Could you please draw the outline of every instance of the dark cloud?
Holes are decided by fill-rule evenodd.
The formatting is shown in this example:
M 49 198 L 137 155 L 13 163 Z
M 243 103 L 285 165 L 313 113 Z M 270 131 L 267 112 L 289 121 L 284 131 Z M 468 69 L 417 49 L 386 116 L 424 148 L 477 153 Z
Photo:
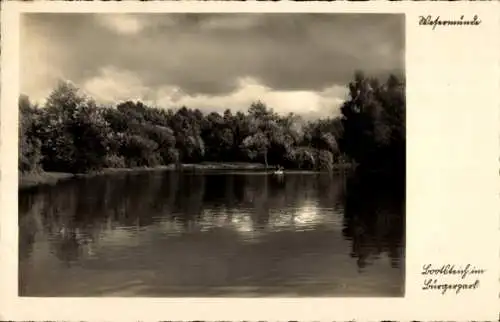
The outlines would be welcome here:
M 103 67 L 112 67 L 118 70 L 126 70 L 136 75 L 146 87 L 155 88 L 167 85 L 179 86 L 183 92 L 191 94 L 224 94 L 236 89 L 238 79 L 242 77 L 253 77 L 272 89 L 318 91 L 335 84 L 345 85 L 356 69 L 361 69 L 370 74 L 385 75 L 390 72 L 404 73 L 404 15 L 360 14 L 156 14 L 123 15 L 38 13 L 26 15 L 23 20 L 21 51 L 31 42 L 38 40 L 46 48 L 38 63 L 45 64 L 77 83 L 83 83 L 90 78 L 98 76 Z M 22 65 L 22 78 L 32 77 L 33 62 Z

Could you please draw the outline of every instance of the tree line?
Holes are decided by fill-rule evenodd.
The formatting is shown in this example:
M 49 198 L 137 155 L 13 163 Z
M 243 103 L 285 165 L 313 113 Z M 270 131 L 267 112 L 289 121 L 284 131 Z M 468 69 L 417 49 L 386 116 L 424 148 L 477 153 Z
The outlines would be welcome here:
M 71 83 L 61 82 L 51 93 L 42 107 L 31 103 L 29 97 L 22 95 L 19 100 L 19 169 L 22 173 L 40 171 L 83 173 L 111 168 L 153 167 L 164 165 L 187 163 L 214 162 L 258 162 L 267 165 L 281 165 L 287 168 L 301 169 L 332 170 L 338 164 L 357 163 L 368 168 L 386 170 L 390 168 L 403 170 L 405 161 L 405 82 L 392 75 L 384 83 L 358 72 L 349 84 L 349 98 L 341 105 L 341 116 L 308 121 L 295 114 L 281 115 L 260 101 L 253 103 L 246 112 L 226 110 L 222 114 L 214 112 L 205 114 L 199 110 L 185 107 L 175 110 L 148 106 L 142 102 L 125 101 L 114 106 L 103 106 L 83 93 Z

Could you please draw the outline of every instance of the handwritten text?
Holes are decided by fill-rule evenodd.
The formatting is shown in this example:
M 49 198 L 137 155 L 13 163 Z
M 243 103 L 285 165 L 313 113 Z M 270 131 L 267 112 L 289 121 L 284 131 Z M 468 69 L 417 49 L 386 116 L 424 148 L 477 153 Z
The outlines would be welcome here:
M 470 19 L 466 19 L 463 14 L 459 19 L 443 19 L 439 16 L 435 17 L 428 15 L 426 16 L 419 16 L 419 25 L 431 26 L 433 30 L 438 26 L 476 26 L 480 25 L 482 21 L 480 19 L 476 14 Z
M 475 267 L 470 264 L 464 266 L 460 266 L 448 264 L 435 267 L 431 264 L 427 264 L 423 266 L 421 274 L 425 276 L 422 289 L 425 290 L 432 290 L 439 291 L 444 295 L 450 290 L 454 290 L 457 295 L 463 290 L 474 290 L 480 287 L 480 282 L 479 276 L 485 273 L 485 270 L 481 268 Z M 454 277 L 458 278 L 458 282 L 449 282 L 448 279 Z M 447 281 L 442 280 L 444 276 L 448 277 Z

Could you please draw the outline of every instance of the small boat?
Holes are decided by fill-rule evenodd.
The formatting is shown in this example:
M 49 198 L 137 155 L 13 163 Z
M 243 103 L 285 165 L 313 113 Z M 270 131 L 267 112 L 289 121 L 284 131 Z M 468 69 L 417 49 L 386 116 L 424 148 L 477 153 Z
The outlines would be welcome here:
M 276 170 L 274 173 L 274 175 L 283 175 L 284 174 L 283 170 L 279 169 L 281 170 Z

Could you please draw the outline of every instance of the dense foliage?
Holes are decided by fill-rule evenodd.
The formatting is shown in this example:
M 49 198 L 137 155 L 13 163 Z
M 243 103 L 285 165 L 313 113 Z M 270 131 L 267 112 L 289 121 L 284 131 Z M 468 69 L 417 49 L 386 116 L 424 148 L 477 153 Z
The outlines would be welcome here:
M 388 166 L 404 167 L 405 135 L 405 103 L 404 84 L 392 75 L 383 86 L 359 73 L 350 85 L 351 97 L 342 105 L 342 116 L 306 122 L 298 116 L 291 114 L 284 116 L 278 114 L 261 102 L 253 103 L 246 113 L 227 110 L 222 114 L 217 113 L 203 114 L 200 110 L 183 107 L 175 111 L 147 106 L 140 102 L 127 101 L 112 107 L 100 106 L 70 83 L 62 83 L 50 94 L 44 107 L 33 106 L 25 95 L 19 99 L 20 116 L 20 141 L 19 168 L 22 173 L 39 170 L 78 173 L 99 170 L 105 168 L 142 167 L 208 161 L 217 162 L 257 162 L 269 165 L 280 165 L 290 168 L 330 170 L 337 164 L 352 160 L 381 168 Z
M 357 161 L 358 163 L 367 167 L 385 172 L 390 170 L 398 173 L 405 170 L 406 140 L 406 109 L 405 84 L 392 74 L 385 84 L 380 84 L 377 79 L 365 77 L 361 72 L 355 74 L 355 80 L 349 84 L 350 99 L 345 102 L 341 108 L 343 117 L 342 122 L 344 132 L 339 141 L 340 149 Z

